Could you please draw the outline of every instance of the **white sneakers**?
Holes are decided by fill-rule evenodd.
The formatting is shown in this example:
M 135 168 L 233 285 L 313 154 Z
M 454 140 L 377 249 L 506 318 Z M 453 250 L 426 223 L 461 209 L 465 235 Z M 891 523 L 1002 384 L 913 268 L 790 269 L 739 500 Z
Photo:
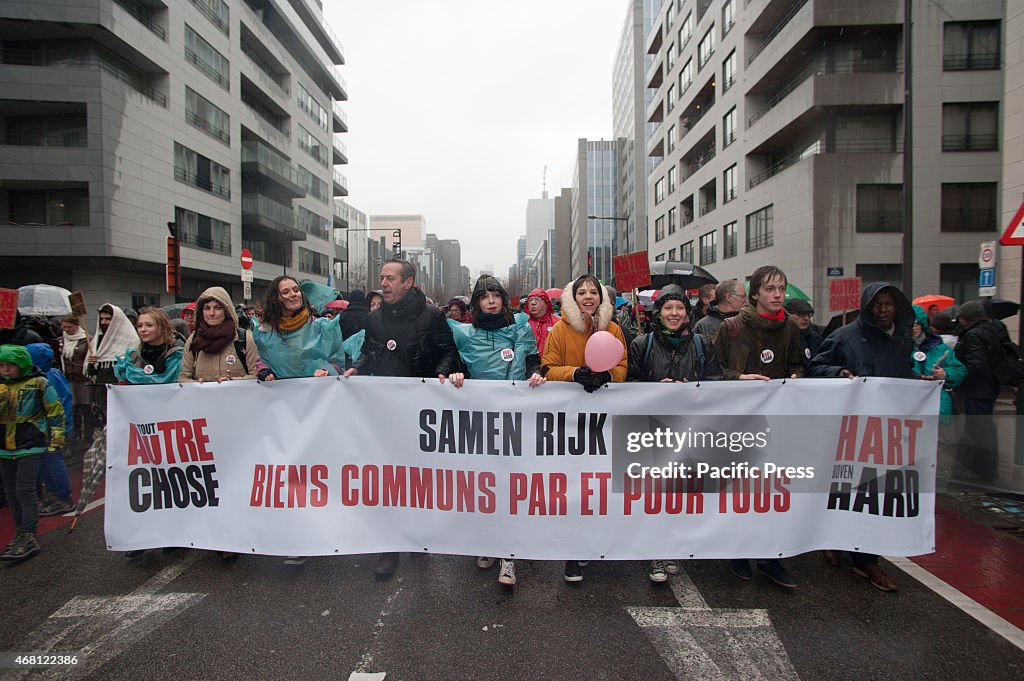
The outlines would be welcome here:
M 514 562 L 511 560 L 501 559 L 500 565 L 500 569 L 498 578 L 498 582 L 503 585 L 512 586 L 516 584 L 516 580 Z

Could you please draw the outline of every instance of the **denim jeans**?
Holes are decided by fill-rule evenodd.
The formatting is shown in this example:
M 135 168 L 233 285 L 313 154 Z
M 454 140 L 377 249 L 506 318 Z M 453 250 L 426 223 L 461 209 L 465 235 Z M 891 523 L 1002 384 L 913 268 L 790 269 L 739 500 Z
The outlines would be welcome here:
M 70 482 L 63 458 L 62 451 L 58 450 L 41 455 L 39 478 L 46 487 L 47 491 L 53 494 L 63 501 L 71 500 Z
M 18 531 L 35 533 L 37 528 L 38 508 L 38 498 L 36 486 L 42 455 L 30 455 L 14 459 L 0 459 L 0 470 L 13 517 Z

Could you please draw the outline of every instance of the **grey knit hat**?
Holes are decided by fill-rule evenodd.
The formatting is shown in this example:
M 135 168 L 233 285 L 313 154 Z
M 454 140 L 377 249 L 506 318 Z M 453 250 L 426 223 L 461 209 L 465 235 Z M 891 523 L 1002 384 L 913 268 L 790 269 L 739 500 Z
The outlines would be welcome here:
M 980 321 L 986 317 L 984 308 L 981 302 L 974 300 L 970 300 L 961 305 L 958 314 L 958 320 L 962 322 L 968 322 L 968 323 Z

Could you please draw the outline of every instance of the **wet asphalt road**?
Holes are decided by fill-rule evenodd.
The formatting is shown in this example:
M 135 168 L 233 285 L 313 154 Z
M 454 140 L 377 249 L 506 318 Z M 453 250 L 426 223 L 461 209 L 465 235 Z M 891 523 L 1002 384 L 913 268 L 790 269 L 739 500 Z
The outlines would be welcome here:
M 882 594 L 844 567 L 830 569 L 814 554 L 787 561 L 802 586 L 789 593 L 758 576 L 748 583 L 737 581 L 723 561 L 682 563 L 699 595 L 677 576 L 677 589 L 649 583 L 644 565 L 634 562 L 591 563 L 581 584 L 567 586 L 561 578 L 561 563 L 517 562 L 519 584 L 512 590 L 496 584 L 497 567 L 481 572 L 470 557 L 403 555 L 399 573 L 384 582 L 371 576 L 376 556 L 312 557 L 303 568 L 284 566 L 279 558 L 247 556 L 226 564 L 210 552 L 148 553 L 133 562 L 103 549 L 101 511 L 85 516 L 73 536 L 60 529 L 42 536 L 43 553 L 23 565 L 0 565 L 0 651 L 83 651 L 79 667 L 0 671 L 0 679 L 41 678 L 144 679 L 348 679 L 352 672 L 386 672 L 386 679 L 673 679 L 686 668 L 688 678 L 774 678 L 779 659 L 801 679 L 1024 679 L 1024 652 L 893 567 L 888 570 L 902 586 L 898 594 Z M 715 618 L 760 618 L 764 609 L 772 627 L 681 625 L 643 628 L 629 608 L 680 608 L 679 598 L 702 598 Z M 648 610 L 659 617 L 680 610 Z

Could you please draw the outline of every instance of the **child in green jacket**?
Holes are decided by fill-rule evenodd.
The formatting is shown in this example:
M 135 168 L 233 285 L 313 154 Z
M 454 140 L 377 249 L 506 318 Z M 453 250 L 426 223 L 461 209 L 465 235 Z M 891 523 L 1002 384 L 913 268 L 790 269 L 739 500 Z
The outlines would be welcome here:
M 0 426 L 3 430 L 3 441 L 0 445 L 0 470 L 17 530 L 15 538 L 6 548 L 0 559 L 7 561 L 23 561 L 39 552 L 39 545 L 35 535 L 38 515 L 38 499 L 36 485 L 42 453 L 59 450 L 64 444 L 64 411 L 56 392 L 43 375 L 34 369 L 28 349 L 17 345 L 1 345 L 0 350 Z

